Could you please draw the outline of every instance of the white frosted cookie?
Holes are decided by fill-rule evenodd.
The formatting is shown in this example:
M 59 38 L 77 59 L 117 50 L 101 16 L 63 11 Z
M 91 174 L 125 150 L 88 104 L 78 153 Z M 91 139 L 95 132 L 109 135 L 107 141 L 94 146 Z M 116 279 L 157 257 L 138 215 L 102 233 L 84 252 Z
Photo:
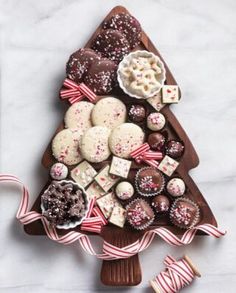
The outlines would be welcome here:
M 92 103 L 84 101 L 79 101 L 81 102 L 74 103 L 67 111 L 64 118 L 65 126 L 67 128 L 75 128 L 79 129 L 81 133 L 83 133 L 92 126 L 91 119 L 91 113 L 94 106 Z
M 83 156 L 87 161 L 97 163 L 105 160 L 109 157 L 110 153 L 109 147 L 108 144 L 108 139 L 110 134 L 110 130 L 106 127 L 100 126 L 94 126 L 86 131 L 82 137 L 81 139 L 80 146 L 81 152 Z
M 58 161 L 63 163 L 67 165 L 73 165 L 79 163 L 82 159 L 82 157 L 79 148 L 79 143 L 81 136 L 81 132 L 77 129 L 63 129 L 63 130 L 57 133 L 52 142 L 52 151 L 54 156 Z
M 126 107 L 123 102 L 122 103 L 119 99 L 112 97 L 105 97 L 98 101 L 94 107 L 92 111 L 91 117 L 93 125 L 98 126 L 104 126 L 109 128 L 112 129 L 121 124 L 125 122 L 126 118 Z
M 130 153 L 136 149 L 143 144 L 144 138 L 144 133 L 142 129 L 138 126 L 136 124 L 130 123 L 123 123 L 115 128 L 111 133 L 111 134 L 109 138 L 109 146 L 112 153 L 117 156 L 123 158 L 128 158 L 130 157 Z

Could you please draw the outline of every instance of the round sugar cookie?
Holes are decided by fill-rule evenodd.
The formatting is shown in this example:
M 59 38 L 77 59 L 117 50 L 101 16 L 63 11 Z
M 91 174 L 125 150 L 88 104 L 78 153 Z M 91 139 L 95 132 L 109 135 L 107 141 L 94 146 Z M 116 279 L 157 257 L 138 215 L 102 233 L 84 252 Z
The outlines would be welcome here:
M 79 148 L 79 143 L 81 136 L 81 132 L 77 129 L 63 129 L 63 130 L 57 133 L 52 142 L 52 149 L 53 155 L 58 161 L 63 163 L 67 165 L 73 165 L 79 163 L 82 159 L 82 157 Z
M 106 127 L 100 126 L 94 126 L 86 131 L 84 135 L 83 135 L 81 139 L 80 146 L 81 152 L 83 156 L 87 161 L 96 163 L 101 162 L 105 160 L 109 157 L 110 153 L 109 147 L 108 144 L 108 139 L 110 134 L 110 130 Z
M 144 140 L 144 133 L 142 129 L 138 126 L 136 124 L 130 123 L 123 123 L 115 128 L 111 133 L 110 137 L 109 138 L 109 146 L 112 153 L 117 156 L 123 158 L 130 158 L 130 153 L 136 149 L 143 144 Z
M 93 125 L 98 126 L 104 126 L 110 129 L 112 129 L 121 124 L 125 122 L 126 118 L 126 108 L 125 104 L 118 99 L 113 97 L 106 97 L 97 102 L 92 111 L 91 117 Z
M 79 130 L 81 134 L 91 127 L 92 127 L 91 118 L 91 113 L 94 106 L 92 103 L 84 101 L 80 101 L 73 104 L 67 111 L 64 118 L 65 126 L 67 128 L 75 128 Z

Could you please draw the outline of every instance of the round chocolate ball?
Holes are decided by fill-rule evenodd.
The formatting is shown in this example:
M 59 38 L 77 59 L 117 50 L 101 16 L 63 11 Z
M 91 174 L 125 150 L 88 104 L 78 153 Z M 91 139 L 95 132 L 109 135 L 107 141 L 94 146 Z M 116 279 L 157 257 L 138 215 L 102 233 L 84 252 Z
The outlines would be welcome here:
M 186 187 L 184 181 L 180 178 L 172 178 L 167 184 L 167 189 L 168 193 L 174 197 L 178 197 L 183 195 L 185 192 Z
M 148 143 L 150 146 L 152 150 L 157 151 L 162 151 L 164 147 L 166 139 L 165 136 L 158 132 L 153 132 L 155 133 L 151 133 L 148 137 Z
M 128 112 L 128 116 L 129 120 L 135 123 L 143 122 L 145 120 L 146 114 L 146 110 L 144 106 L 137 104 L 133 105 L 132 104 Z
M 123 181 L 119 183 L 116 187 L 115 191 L 118 198 L 122 200 L 126 200 L 131 198 L 134 194 L 134 189 L 131 183 L 127 181 Z
M 174 140 L 171 140 L 167 142 L 166 147 L 166 154 L 173 158 L 178 158 L 182 156 L 184 151 L 184 146 L 182 142 Z
M 158 195 L 154 197 L 152 201 L 152 204 L 151 204 L 154 209 L 157 213 L 161 213 L 166 212 L 168 211 L 170 206 L 170 202 L 167 196 L 163 195 Z

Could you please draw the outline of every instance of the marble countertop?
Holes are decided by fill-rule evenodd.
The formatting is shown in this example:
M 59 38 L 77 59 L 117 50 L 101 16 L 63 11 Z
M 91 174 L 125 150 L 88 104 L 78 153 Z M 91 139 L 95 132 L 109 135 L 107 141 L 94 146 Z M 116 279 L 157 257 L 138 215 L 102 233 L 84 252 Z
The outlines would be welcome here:
M 236 63 L 236 20 L 235 16 L 236 4 L 235 0 L 201 0 L 197 1 L 189 0 L 176 1 L 172 0 L 119 1 L 91 0 L 69 1 L 63 0 L 42 1 L 18 0 L 0 1 L 0 138 L 0 171 L 17 175 L 29 188 L 32 202 L 47 179 L 47 172 L 40 164 L 41 156 L 63 116 L 65 109 L 56 97 L 64 76 L 64 68 L 69 54 L 84 44 L 110 9 L 118 4 L 126 6 L 140 21 L 143 27 L 165 59 L 181 88 L 183 97 L 180 104 L 171 107 L 195 146 L 200 159 L 200 164 L 191 174 L 211 207 L 221 227 L 229 230 L 225 239 L 215 240 L 209 237 L 198 237 L 189 247 L 173 248 L 157 238 L 149 249 L 140 255 L 143 272 L 143 282 L 135 288 L 123 289 L 105 287 L 100 282 L 100 272 L 101 262 L 86 254 L 77 246 L 65 247 L 54 243 L 43 237 L 34 237 L 26 235 L 21 226 L 14 218 L 19 202 L 19 188 L 4 185 L 0 187 L 0 292 L 6 293 L 11 292 L 17 293 L 70 292 L 153 292 L 148 287 L 148 281 L 163 269 L 162 261 L 167 252 L 179 257 L 186 253 L 194 260 L 202 274 L 201 278 L 183 292 L 221 292 L 233 293 L 236 289 L 235 241 L 236 242 L 235 224 L 236 138 L 235 73 Z M 95 238 L 95 242 L 100 248 L 100 242 Z

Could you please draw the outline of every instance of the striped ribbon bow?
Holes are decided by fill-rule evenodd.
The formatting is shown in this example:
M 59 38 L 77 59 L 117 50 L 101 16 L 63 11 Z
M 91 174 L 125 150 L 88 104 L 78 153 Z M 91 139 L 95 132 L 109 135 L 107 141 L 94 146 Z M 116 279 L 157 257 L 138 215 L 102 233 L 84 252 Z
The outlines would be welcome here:
M 162 160 L 163 156 L 162 152 L 155 152 L 150 150 L 150 147 L 148 143 L 145 143 L 135 150 L 130 153 L 131 157 L 135 159 L 135 161 L 139 164 L 142 162 L 144 162 L 151 166 L 156 168 L 159 164 L 157 161 L 158 160 Z
M 81 100 L 85 97 L 86 97 L 92 102 L 94 102 L 96 98 L 97 97 L 95 93 L 88 88 L 84 83 L 78 84 L 71 80 L 67 78 L 66 78 L 63 83 L 63 86 L 67 89 L 61 89 L 60 93 L 61 99 L 68 99 L 71 104 L 72 104 Z

